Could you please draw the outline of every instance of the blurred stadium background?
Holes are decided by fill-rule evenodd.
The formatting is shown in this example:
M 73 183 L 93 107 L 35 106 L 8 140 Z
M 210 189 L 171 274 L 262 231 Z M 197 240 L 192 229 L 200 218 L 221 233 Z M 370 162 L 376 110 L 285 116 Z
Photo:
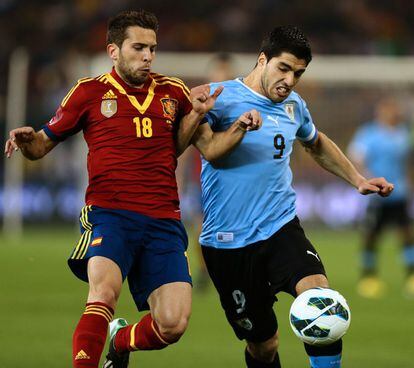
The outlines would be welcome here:
M 110 66 L 104 53 L 106 20 L 120 10 L 142 7 L 155 13 L 160 21 L 159 44 L 154 71 L 180 77 L 191 87 L 212 79 L 217 53 L 230 53 L 232 73 L 236 76 L 246 74 L 254 65 L 260 42 L 265 33 L 277 24 L 295 24 L 303 28 L 310 39 L 315 57 L 297 88 L 307 102 L 316 124 L 345 150 L 354 131 L 362 122 L 371 119 L 376 101 L 385 95 L 392 95 L 401 102 L 407 123 L 414 124 L 414 2 L 407 0 L 316 0 L 307 2 L 298 0 L 208 1 L 200 0 L 191 4 L 182 0 L 172 2 L 116 0 L 37 1 L 0 0 L 0 138 L 3 143 L 9 128 L 26 123 L 38 128 L 48 121 L 64 96 L 78 78 L 104 73 Z M 14 156 L 8 163 L 3 157 L 0 161 L 0 215 L 3 227 L 0 236 L 0 330 L 0 368 L 41 367 L 69 367 L 71 333 L 82 310 L 87 287 L 73 278 L 65 264 L 66 258 L 78 236 L 76 220 L 82 204 L 85 184 L 85 147 L 80 135 L 58 146 L 49 156 L 38 162 L 26 162 Z M 394 234 L 389 234 L 383 241 L 381 273 L 388 285 L 387 297 L 378 301 L 362 300 L 355 292 L 358 269 L 358 229 L 366 207 L 366 200 L 336 178 L 320 170 L 299 146 L 292 159 L 299 214 L 310 237 L 324 258 L 332 285 L 347 297 L 353 313 L 353 321 L 346 342 L 344 366 L 355 368 L 414 367 L 412 337 L 414 325 L 414 301 L 404 299 L 401 293 L 403 273 Z M 136 354 L 130 366 L 149 367 L 242 367 L 242 345 L 232 335 L 218 304 L 218 299 L 211 287 L 201 292 L 195 284 L 192 324 L 181 343 L 162 352 Z M 189 152 L 182 159 L 179 167 L 184 217 L 193 239 L 191 246 L 193 275 L 198 276 L 196 232 L 199 215 L 197 211 L 197 155 Z M 282 295 L 276 306 L 281 327 L 281 353 L 285 368 L 307 367 L 304 351 L 288 326 L 287 311 L 292 298 Z M 137 318 L 126 289 L 117 312 L 133 320 Z

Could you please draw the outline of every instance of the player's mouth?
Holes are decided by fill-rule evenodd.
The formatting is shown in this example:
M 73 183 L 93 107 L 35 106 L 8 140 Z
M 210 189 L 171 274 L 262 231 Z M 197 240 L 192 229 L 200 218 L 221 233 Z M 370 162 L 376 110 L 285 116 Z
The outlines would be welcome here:
M 276 91 L 278 95 L 278 96 L 282 97 L 286 97 L 290 94 L 291 90 L 291 89 L 284 86 L 278 86 L 277 88 L 276 86 Z

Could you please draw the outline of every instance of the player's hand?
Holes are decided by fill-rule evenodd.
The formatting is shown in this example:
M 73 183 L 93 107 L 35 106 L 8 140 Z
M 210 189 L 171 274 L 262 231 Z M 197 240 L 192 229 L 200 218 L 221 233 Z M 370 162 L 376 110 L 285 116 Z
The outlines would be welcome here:
M 224 88 L 223 86 L 219 86 L 214 92 L 213 94 L 210 94 L 210 84 L 205 84 L 192 88 L 190 94 L 190 98 L 193 106 L 193 110 L 197 113 L 201 115 L 205 114 L 213 108 L 215 104 L 217 97 L 220 95 Z
M 238 118 L 237 123 L 239 128 L 245 131 L 259 130 L 262 125 L 262 119 L 261 115 L 257 110 L 253 109 L 249 111 L 244 113 Z
M 374 178 L 362 181 L 358 187 L 358 191 L 362 194 L 365 195 L 375 193 L 383 197 L 385 197 L 389 196 L 392 192 L 394 188 L 394 184 L 387 182 L 386 178 L 380 177 L 382 178 Z
M 32 142 L 35 138 L 35 130 L 31 127 L 20 127 L 22 128 L 13 129 L 9 134 L 10 138 L 6 141 L 5 145 L 5 149 L 4 153 L 9 159 L 14 151 L 18 151 L 21 146 L 28 143 Z

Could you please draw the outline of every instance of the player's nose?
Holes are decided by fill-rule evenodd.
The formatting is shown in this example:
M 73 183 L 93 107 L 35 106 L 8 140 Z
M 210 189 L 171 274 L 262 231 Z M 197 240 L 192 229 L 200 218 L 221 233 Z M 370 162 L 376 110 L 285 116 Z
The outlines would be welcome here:
M 294 86 L 295 82 L 295 76 L 293 72 L 294 71 L 286 73 L 285 78 L 285 82 L 287 86 L 292 87 Z
M 143 61 L 147 62 L 151 62 L 153 60 L 153 56 L 150 49 L 149 48 L 145 48 L 147 49 L 144 49 L 143 56 Z

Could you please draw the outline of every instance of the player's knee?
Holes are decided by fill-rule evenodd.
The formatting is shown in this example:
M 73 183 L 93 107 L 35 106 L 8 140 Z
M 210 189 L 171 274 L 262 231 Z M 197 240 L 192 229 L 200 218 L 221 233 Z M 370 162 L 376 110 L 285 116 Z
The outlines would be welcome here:
M 189 316 L 181 316 L 165 315 L 158 319 L 157 323 L 160 333 L 164 339 L 170 343 L 174 343 L 178 341 L 184 333 L 187 328 L 189 320 Z
M 307 276 L 299 280 L 299 281 L 296 285 L 296 291 L 298 295 L 307 290 L 311 288 L 321 287 L 328 288 L 329 288 L 329 283 L 325 275 L 321 274 L 316 274 L 314 275 Z
M 107 287 L 103 285 L 97 285 L 95 286 L 91 285 L 89 289 L 89 292 L 88 301 L 97 301 L 105 303 L 107 305 L 111 306 L 115 306 L 118 300 L 119 296 L 119 292 L 113 288 Z
M 263 342 L 257 343 L 252 342 L 248 342 L 249 351 L 254 358 L 259 361 L 264 362 L 273 362 L 277 353 L 279 345 L 279 335 L 277 331 L 274 336 L 267 340 Z

